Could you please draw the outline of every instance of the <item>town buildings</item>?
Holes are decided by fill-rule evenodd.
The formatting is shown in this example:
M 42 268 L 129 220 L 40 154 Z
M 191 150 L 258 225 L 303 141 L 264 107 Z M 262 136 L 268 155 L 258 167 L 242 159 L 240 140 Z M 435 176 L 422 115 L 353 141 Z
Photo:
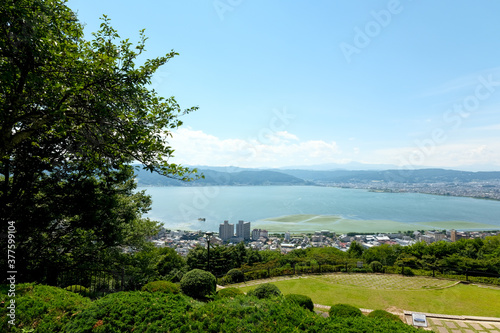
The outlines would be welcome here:
M 408 233 L 392 233 L 365 235 L 358 235 L 346 234 L 338 235 L 324 230 L 313 233 L 292 235 L 288 232 L 281 236 L 273 234 L 270 238 L 267 230 L 255 229 L 250 233 L 250 222 L 239 221 L 236 227 L 236 236 L 234 225 L 225 220 L 219 227 L 219 235 L 215 234 L 211 238 L 210 245 L 235 244 L 244 241 L 248 247 L 258 250 L 273 250 L 287 253 L 296 249 L 305 249 L 311 247 L 334 247 L 344 251 L 348 250 L 352 242 L 356 241 L 366 249 L 384 244 L 407 246 L 422 241 L 429 243 L 440 241 L 453 242 L 463 238 L 483 238 L 498 234 L 499 232 L 458 231 L 454 230 L 442 231 L 426 231 L 422 233 L 417 231 Z M 198 246 L 207 247 L 205 234 L 201 231 L 170 231 L 162 230 L 157 236 L 150 239 L 158 247 L 172 247 L 181 255 L 186 256 L 190 250 Z

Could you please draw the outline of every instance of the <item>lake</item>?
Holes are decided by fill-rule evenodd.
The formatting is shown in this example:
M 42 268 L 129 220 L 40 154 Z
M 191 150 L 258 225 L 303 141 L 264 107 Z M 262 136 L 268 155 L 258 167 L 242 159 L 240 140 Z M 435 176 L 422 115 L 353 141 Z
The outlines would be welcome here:
M 252 228 L 261 227 L 273 231 L 312 231 L 325 229 L 340 232 L 352 231 L 365 232 L 430 229 L 487 230 L 500 229 L 500 201 L 410 193 L 389 193 L 371 192 L 367 190 L 312 186 L 214 186 L 210 187 L 139 187 L 151 196 L 153 201 L 152 209 L 147 216 L 163 223 L 167 229 L 218 231 L 218 226 L 225 220 L 236 224 L 239 220 L 252 221 Z M 204 222 L 197 219 L 204 218 Z

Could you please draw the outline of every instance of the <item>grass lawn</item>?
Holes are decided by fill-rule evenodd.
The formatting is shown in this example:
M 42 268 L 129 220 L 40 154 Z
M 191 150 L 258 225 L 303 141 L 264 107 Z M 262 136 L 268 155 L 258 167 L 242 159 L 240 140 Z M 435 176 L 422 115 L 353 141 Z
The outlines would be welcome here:
M 326 275 L 317 275 L 303 276 L 299 278 L 272 282 L 285 294 L 297 293 L 310 296 L 315 304 L 330 305 L 338 303 L 346 303 L 360 308 L 381 309 L 393 311 L 404 310 L 455 315 L 466 315 L 500 317 L 500 289 L 484 288 L 473 285 L 466 285 L 462 284 L 454 285 L 455 281 L 443 280 L 424 277 L 405 277 L 398 275 L 359 274 L 328 274 Z M 245 293 L 256 287 L 239 284 Z

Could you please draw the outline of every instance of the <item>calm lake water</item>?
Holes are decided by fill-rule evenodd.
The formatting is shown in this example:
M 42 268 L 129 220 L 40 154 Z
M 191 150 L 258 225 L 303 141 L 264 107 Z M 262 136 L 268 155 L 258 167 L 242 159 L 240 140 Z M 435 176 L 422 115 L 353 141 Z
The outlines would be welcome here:
M 218 225 L 225 220 L 236 223 L 240 220 L 254 222 L 273 217 L 297 214 L 335 215 L 348 219 L 371 220 L 390 220 L 399 222 L 462 221 L 491 224 L 500 227 L 500 201 L 487 200 L 459 197 L 452 197 L 410 193 L 378 193 L 365 190 L 310 186 L 234 186 L 230 187 L 139 187 L 152 197 L 153 205 L 148 217 L 164 223 L 166 228 L 171 229 L 209 230 L 218 231 Z M 206 222 L 200 222 L 197 218 L 205 218 Z

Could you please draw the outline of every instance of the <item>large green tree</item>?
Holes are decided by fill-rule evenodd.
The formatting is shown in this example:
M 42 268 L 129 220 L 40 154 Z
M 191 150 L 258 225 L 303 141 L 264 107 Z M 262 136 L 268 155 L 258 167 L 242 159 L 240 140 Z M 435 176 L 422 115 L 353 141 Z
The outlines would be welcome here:
M 173 97 L 164 99 L 149 87 L 155 71 L 177 54 L 172 51 L 163 56 L 138 63 L 138 58 L 145 50 L 146 37 L 141 30 L 138 45 L 133 45 L 126 39 L 122 41 L 105 16 L 99 29 L 90 41 L 84 38 L 83 29 L 74 12 L 67 7 L 64 0 L 0 0 L 0 218 L 4 237 L 9 223 L 16 227 L 16 269 L 23 274 L 37 272 L 45 268 L 63 270 L 86 263 L 95 263 L 102 259 L 104 250 L 127 246 L 134 247 L 147 235 L 155 232 L 155 224 L 140 216 L 149 209 L 150 201 L 143 193 L 135 193 L 134 175 L 130 163 L 137 162 L 147 169 L 167 176 L 187 180 L 193 175 L 188 169 L 169 162 L 173 150 L 168 141 L 172 130 L 182 124 L 180 116 L 197 108 L 182 110 Z

